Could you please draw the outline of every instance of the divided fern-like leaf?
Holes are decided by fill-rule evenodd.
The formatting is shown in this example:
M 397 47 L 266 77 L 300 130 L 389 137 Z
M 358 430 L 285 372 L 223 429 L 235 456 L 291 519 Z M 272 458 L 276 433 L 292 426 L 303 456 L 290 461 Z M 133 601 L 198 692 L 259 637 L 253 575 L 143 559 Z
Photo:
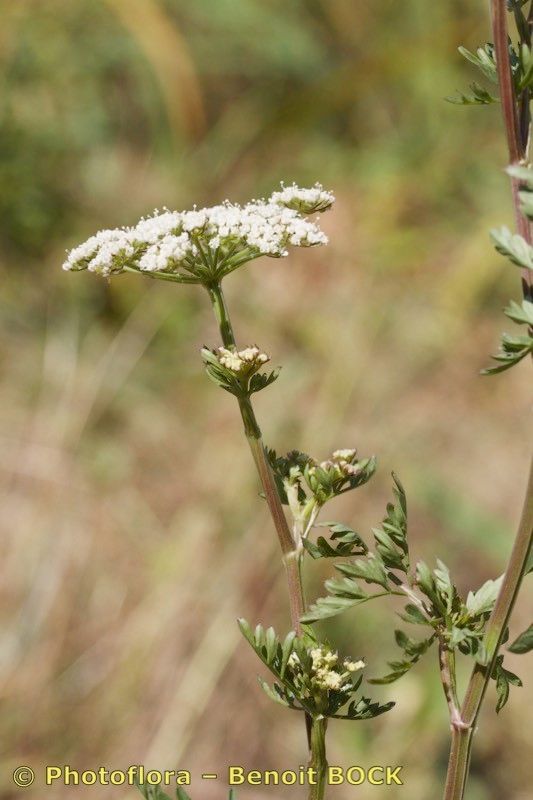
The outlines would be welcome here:
M 395 635 L 396 643 L 404 652 L 406 656 L 405 660 L 388 662 L 391 671 L 383 677 L 369 680 L 371 684 L 382 685 L 392 683 L 400 678 L 410 670 L 428 650 L 435 640 L 437 634 L 432 634 L 429 638 L 418 641 L 408 637 L 402 630 L 396 630 Z
M 470 93 L 457 92 L 457 95 L 447 96 L 445 99 L 446 101 L 456 105 L 463 105 L 467 106 L 476 105 L 487 105 L 499 102 L 498 98 L 492 95 L 485 89 L 475 82 L 470 84 Z
M 344 579 L 330 579 L 324 584 L 329 595 L 317 599 L 301 620 L 309 623 L 333 617 L 346 610 L 376 597 L 380 597 L 385 594 L 394 593 L 402 581 L 395 573 L 399 571 L 405 574 L 409 569 L 409 552 L 407 540 L 407 507 L 405 491 L 397 477 L 393 472 L 394 492 L 397 502 L 388 504 L 387 513 L 380 527 L 372 530 L 376 544 L 376 553 L 369 552 L 359 536 L 349 528 L 342 527 L 348 537 L 357 537 L 356 541 L 365 549 L 361 558 L 335 565 L 335 569 L 343 575 Z M 332 552 L 333 548 L 325 540 L 321 543 L 311 544 L 306 546 L 313 557 L 331 557 L 345 554 Z M 378 586 L 383 590 L 372 594 L 363 589 L 357 581 Z
M 395 485 L 393 491 L 397 500 L 397 504 L 389 503 L 387 507 L 387 515 L 383 521 L 381 527 L 373 529 L 373 533 L 376 543 L 376 550 L 385 567 L 391 570 L 398 570 L 407 574 L 409 570 L 409 551 L 407 539 L 407 503 L 404 488 L 397 477 L 393 472 L 392 476 Z M 395 579 L 389 572 L 389 578 Z
M 344 557 L 351 557 L 359 555 L 364 555 L 368 552 L 368 548 L 360 535 L 348 526 L 341 523 L 331 522 L 320 523 L 317 527 L 326 527 L 331 531 L 330 541 L 327 541 L 323 536 L 318 537 L 315 544 L 308 539 L 303 540 L 303 544 L 308 553 L 315 559 L 323 558 Z M 329 542 L 334 542 L 334 546 Z

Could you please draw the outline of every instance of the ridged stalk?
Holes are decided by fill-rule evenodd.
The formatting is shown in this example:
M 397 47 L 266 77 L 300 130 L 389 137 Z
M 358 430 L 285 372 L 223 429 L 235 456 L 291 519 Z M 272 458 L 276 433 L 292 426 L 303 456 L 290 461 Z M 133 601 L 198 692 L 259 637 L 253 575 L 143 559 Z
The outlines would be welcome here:
M 317 717 L 312 720 L 311 733 L 311 754 L 309 762 L 309 767 L 313 770 L 314 784 L 310 784 L 308 798 L 308 800 L 323 800 L 327 783 L 327 775 L 328 767 L 326 757 L 325 739 L 327 726 L 327 720 L 322 717 Z
M 460 711 L 460 718 L 456 723 L 452 722 L 452 740 L 444 796 L 444 800 L 463 800 L 469 772 L 473 736 L 488 684 L 511 613 L 522 582 L 532 545 L 533 525 L 533 465 L 532 461 L 522 514 L 511 555 L 493 611 L 488 621 L 484 639 L 484 643 L 488 656 L 488 666 L 476 665 L 469 681 Z M 503 121 L 506 135 L 510 165 L 515 165 L 527 161 L 531 124 L 529 87 L 525 89 L 516 97 L 509 56 L 509 38 L 506 0 L 491 0 L 491 18 Z M 515 177 L 511 180 L 513 204 L 517 231 L 530 245 L 533 239 L 530 221 L 521 213 L 519 196 L 520 182 Z M 520 43 L 532 47 L 533 1 L 527 15 L 526 25 L 520 28 Z M 525 299 L 532 300 L 533 271 L 524 269 L 522 273 L 522 286 Z
M 288 591 L 291 625 L 299 636 L 303 631 L 301 619 L 305 612 L 305 606 L 301 570 L 302 552 L 298 547 L 288 525 L 266 452 L 261 433 L 250 398 L 242 397 L 238 402 L 245 433 L 277 535 L 281 549 Z M 229 313 L 220 284 L 216 283 L 207 288 L 209 294 L 224 346 L 230 348 L 235 347 L 235 337 Z M 312 722 L 308 714 L 305 715 L 307 738 L 310 754 L 312 751 Z

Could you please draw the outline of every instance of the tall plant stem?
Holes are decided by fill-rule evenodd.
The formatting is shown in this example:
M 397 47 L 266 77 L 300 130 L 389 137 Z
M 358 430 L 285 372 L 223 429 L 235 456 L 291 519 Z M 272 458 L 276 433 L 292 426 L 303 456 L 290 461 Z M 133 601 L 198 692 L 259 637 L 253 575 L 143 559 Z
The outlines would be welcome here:
M 239 398 L 239 406 L 246 436 L 280 544 L 288 589 L 291 624 L 297 634 L 301 635 L 303 631 L 301 619 L 305 611 L 305 605 L 302 581 L 301 566 L 303 553 L 289 529 L 268 459 L 260 430 L 250 398 Z M 220 283 L 207 287 L 224 346 L 230 348 L 235 346 L 235 338 L 228 310 Z M 313 737 L 313 722 L 307 712 L 305 715 L 307 738 L 311 759 L 313 759 L 315 750 L 319 745 L 319 739 Z M 318 800 L 323 797 L 324 786 L 321 794 L 312 796 Z M 322 745 L 325 755 L 325 740 Z
M 301 574 L 301 553 L 298 549 L 288 525 L 267 457 L 260 428 L 257 421 L 250 398 L 239 398 L 239 406 L 246 436 L 281 547 L 287 582 L 289 597 L 291 621 L 292 626 L 299 635 L 303 632 L 300 620 L 305 610 Z M 224 346 L 230 348 L 235 346 L 235 338 L 228 310 L 220 283 L 214 283 L 208 290 Z
M 510 164 L 515 165 L 527 160 L 530 135 L 531 119 L 529 108 L 529 88 L 522 90 L 520 98 L 516 97 L 509 55 L 509 39 L 506 0 L 491 0 L 491 18 L 503 121 L 505 130 Z M 531 225 L 528 219 L 521 213 L 519 195 L 520 181 L 513 177 L 511 183 L 515 219 L 517 231 L 529 244 L 533 243 Z M 533 287 L 533 271 L 526 269 L 522 269 L 522 285 L 525 299 L 531 298 Z M 527 42 L 521 35 L 521 42 L 531 47 L 533 20 L 533 2 L 527 18 L 527 27 L 529 34 Z
M 533 460 L 521 518 L 510 558 L 493 612 L 487 624 L 484 640 L 488 662 L 486 666 L 476 665 L 469 681 L 461 708 L 460 719 L 455 722 L 452 718 L 452 740 L 444 796 L 444 800 L 463 800 L 469 771 L 473 736 L 486 691 L 508 622 L 523 579 L 532 545 L 533 525 Z M 515 165 L 527 161 L 531 130 L 530 97 L 528 88 L 521 91 L 520 96 L 516 96 L 509 55 L 509 40 L 506 0 L 491 0 L 491 18 L 503 121 L 506 135 L 510 164 Z M 529 244 L 533 244 L 531 224 L 521 212 L 519 195 L 520 181 L 513 177 L 511 181 L 513 204 L 517 231 Z M 531 48 L 533 23 L 533 1 L 527 15 L 526 24 L 520 32 L 520 42 Z M 531 300 L 533 291 L 533 272 L 524 268 L 522 272 L 522 286 L 524 297 Z
M 444 796 L 444 800 L 462 800 L 468 776 L 472 738 L 496 658 L 523 578 L 531 549 L 533 530 L 533 460 L 532 460 L 524 505 L 514 545 L 495 606 L 487 624 L 484 639 L 488 662 L 486 666 L 476 664 L 470 679 L 461 708 L 460 720 L 452 724 L 452 742 Z

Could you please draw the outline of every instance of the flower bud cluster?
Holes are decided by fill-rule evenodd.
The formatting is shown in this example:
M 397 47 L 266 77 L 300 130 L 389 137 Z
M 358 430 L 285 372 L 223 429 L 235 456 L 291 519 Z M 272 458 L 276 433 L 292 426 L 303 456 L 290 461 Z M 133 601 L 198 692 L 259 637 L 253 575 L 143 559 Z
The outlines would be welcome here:
M 223 347 L 219 347 L 217 353 L 218 360 L 221 365 L 235 373 L 244 373 L 251 374 L 259 369 L 266 363 L 270 361 L 270 357 L 265 353 L 260 351 L 257 346 L 251 346 L 239 351 L 233 350 Z
M 319 462 L 301 451 L 291 451 L 284 457 L 278 457 L 274 451 L 269 451 L 269 458 L 283 502 L 288 505 L 293 519 L 293 532 L 295 541 L 298 545 L 305 540 L 315 524 L 321 509 L 328 501 L 345 492 L 365 484 L 373 476 L 376 466 L 375 457 L 358 459 L 356 449 L 340 449 L 335 451 L 329 459 Z
M 262 255 L 280 258 L 288 255 L 288 246 L 307 247 L 327 244 L 327 238 L 316 222 L 306 219 L 304 215 L 326 211 L 335 199 L 318 184 L 314 188 L 304 189 L 293 186 L 274 193 L 266 200 L 254 200 L 243 206 L 226 202 L 212 207 L 179 212 L 166 210 L 156 211 L 152 217 L 142 219 L 136 226 L 101 231 L 70 251 L 63 265 L 64 270 L 88 270 L 105 276 L 132 271 L 171 275 L 185 282 L 198 283 L 220 278 L 245 263 Z
M 341 449 L 333 452 L 331 458 L 316 464 L 311 464 L 309 470 L 312 474 L 316 473 L 316 466 L 318 466 L 323 470 L 334 476 L 339 478 L 346 477 L 353 477 L 359 474 L 362 468 L 361 463 L 357 461 L 357 451 L 354 449 Z
M 288 676 L 303 698 L 312 698 L 319 706 L 322 700 L 327 700 L 330 692 L 351 692 L 354 688 L 355 681 L 354 676 L 364 668 L 365 664 L 363 660 L 353 661 L 348 658 L 339 664 L 339 655 L 324 645 L 315 645 L 307 650 L 307 668 L 296 652 L 292 652 L 288 661 Z

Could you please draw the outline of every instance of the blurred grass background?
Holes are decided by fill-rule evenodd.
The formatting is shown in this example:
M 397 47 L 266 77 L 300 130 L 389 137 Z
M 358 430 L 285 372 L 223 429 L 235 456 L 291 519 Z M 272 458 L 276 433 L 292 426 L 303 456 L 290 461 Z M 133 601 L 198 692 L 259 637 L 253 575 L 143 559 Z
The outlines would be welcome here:
M 490 380 L 478 377 L 504 325 L 500 308 L 519 291 L 518 275 L 491 251 L 487 228 L 510 220 L 509 191 L 502 170 L 506 157 L 498 107 L 465 110 L 442 101 L 473 77 L 456 52 L 457 45 L 476 46 L 487 38 L 487 3 L 348 0 L 92 0 L 1 0 L 0 252 L 2 264 L 0 426 L 2 499 L 0 692 L 0 794 L 2 798 L 135 798 L 122 789 L 43 787 L 16 791 L 10 775 L 17 764 L 125 768 L 132 763 L 223 772 L 228 763 L 287 770 L 304 761 L 301 721 L 270 703 L 257 686 L 255 657 L 238 638 L 236 615 L 287 629 L 285 589 L 278 554 L 232 401 L 205 380 L 197 349 L 218 339 L 207 300 L 196 287 L 170 287 L 128 276 L 107 283 L 92 276 L 61 273 L 63 252 L 101 227 L 132 223 L 157 206 L 181 207 L 268 194 L 279 182 L 324 183 L 339 200 L 323 221 L 332 242 L 325 250 L 294 252 L 285 261 L 262 260 L 232 276 L 226 284 L 240 343 L 259 342 L 283 368 L 282 379 L 256 402 L 268 443 L 283 452 L 296 446 L 324 459 L 332 449 L 356 445 L 362 454 L 378 453 L 381 468 L 373 482 L 327 512 L 365 532 L 381 518 L 390 493 L 390 469 L 398 471 L 410 497 L 412 547 L 418 556 L 446 561 L 464 592 L 502 571 L 519 513 L 530 446 L 529 364 Z M 439 797 L 448 753 L 447 715 L 433 654 L 404 680 L 380 693 L 399 702 L 392 714 L 372 722 L 330 725 L 330 764 L 404 764 L 404 788 L 337 787 L 330 797 Z M 491 690 L 474 753 L 469 800 L 527 800 L 530 688 L 526 683 L 497 720 Z M 326 629 L 336 644 L 379 674 L 395 654 L 389 610 L 379 605 L 347 615 Z M 304 790 L 247 788 L 241 798 L 304 797 Z M 225 797 L 225 787 L 195 782 L 193 800 Z M 528 600 L 524 592 L 514 615 L 513 633 L 526 628 Z M 329 567 L 311 565 L 309 595 L 316 596 Z M 513 656 L 508 663 L 525 678 L 525 662 Z

